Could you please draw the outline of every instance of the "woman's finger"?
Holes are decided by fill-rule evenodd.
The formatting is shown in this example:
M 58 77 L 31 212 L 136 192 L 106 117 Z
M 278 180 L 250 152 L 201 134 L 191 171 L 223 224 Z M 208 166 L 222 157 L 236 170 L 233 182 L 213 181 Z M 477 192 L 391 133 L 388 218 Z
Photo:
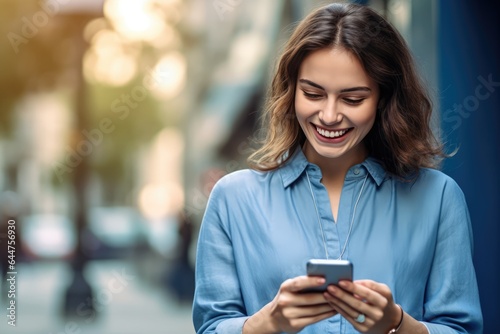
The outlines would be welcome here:
M 360 281 L 355 281 L 356 284 L 363 286 L 367 288 L 380 294 L 386 298 L 392 300 L 392 293 L 390 289 L 386 284 L 380 283 L 370 280 L 358 280 Z
M 353 299 L 352 302 L 352 306 L 356 308 L 360 306 L 360 303 L 367 303 L 374 306 L 383 307 L 387 304 L 387 300 L 386 296 L 381 295 L 378 291 L 370 288 L 373 285 L 366 286 L 357 282 L 341 281 L 338 286 L 343 290 L 352 295 Z
M 305 289 L 320 286 L 325 283 L 325 278 L 321 277 L 307 276 L 301 276 L 291 279 L 289 279 L 282 283 L 281 289 L 292 292 L 299 292 Z
M 354 317 L 356 317 L 359 312 L 357 311 L 359 310 L 354 309 L 342 299 L 341 298 L 337 298 L 334 293 L 326 292 L 325 295 L 325 299 L 340 313 L 341 311 L 349 316 Z
M 343 308 L 348 312 L 353 314 L 364 313 L 371 314 L 372 312 L 370 306 L 364 301 L 366 292 L 361 291 L 359 297 L 355 297 L 352 291 L 348 291 L 341 288 L 337 286 L 330 286 L 327 288 L 327 292 L 338 299 L 344 304 Z M 366 288 L 363 287 L 363 289 L 368 289 Z
M 341 300 L 335 297 L 330 295 L 329 297 L 324 297 L 329 300 L 336 311 L 341 315 L 348 321 L 357 329 L 361 331 L 366 329 L 374 325 L 374 320 L 367 314 L 362 311 L 353 309 L 348 305 Z
M 325 304 L 311 306 L 295 307 L 289 307 L 283 310 L 283 315 L 290 319 L 297 318 L 301 318 L 315 316 L 326 313 L 335 311 L 331 305 L 327 303 L 323 303 Z

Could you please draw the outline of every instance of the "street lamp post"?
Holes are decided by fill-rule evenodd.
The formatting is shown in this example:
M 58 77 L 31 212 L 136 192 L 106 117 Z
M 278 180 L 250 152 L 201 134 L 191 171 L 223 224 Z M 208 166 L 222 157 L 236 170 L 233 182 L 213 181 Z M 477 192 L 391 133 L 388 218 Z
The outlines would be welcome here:
M 87 225 L 87 202 L 86 189 L 88 182 L 88 155 L 80 161 L 73 171 L 73 182 L 75 194 L 75 224 L 77 236 L 77 243 L 72 263 L 73 278 L 65 293 L 63 313 L 66 317 L 76 318 L 91 311 L 95 315 L 92 288 L 84 276 L 84 269 L 88 259 L 84 251 L 83 238 Z M 76 0 L 63 2 L 56 0 L 48 0 L 47 3 L 59 3 L 58 15 L 67 20 L 72 28 L 72 40 L 75 50 L 75 62 L 78 74 L 75 86 L 75 132 L 76 146 L 83 141 L 82 132 L 88 125 L 88 112 L 86 86 L 83 75 L 83 58 L 88 45 L 83 36 L 83 30 L 89 21 L 103 15 L 103 0 Z

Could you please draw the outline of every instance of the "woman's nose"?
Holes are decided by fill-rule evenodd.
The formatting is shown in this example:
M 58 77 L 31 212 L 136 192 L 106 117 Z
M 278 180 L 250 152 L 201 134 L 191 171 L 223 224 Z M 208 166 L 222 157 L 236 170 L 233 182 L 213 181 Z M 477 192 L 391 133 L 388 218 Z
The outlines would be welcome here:
M 343 117 L 339 110 L 339 108 L 336 104 L 335 101 L 329 101 L 320 112 L 320 121 L 326 125 L 330 125 L 338 123 L 342 121 L 342 117 Z

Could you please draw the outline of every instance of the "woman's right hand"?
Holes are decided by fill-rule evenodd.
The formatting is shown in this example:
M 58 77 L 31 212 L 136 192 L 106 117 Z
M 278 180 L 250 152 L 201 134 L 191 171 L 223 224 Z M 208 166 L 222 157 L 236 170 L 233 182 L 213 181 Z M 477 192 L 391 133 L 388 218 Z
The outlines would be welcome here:
M 307 326 L 338 314 L 326 300 L 322 292 L 308 293 L 303 293 L 302 290 L 309 288 L 320 286 L 325 282 L 324 278 L 318 277 L 300 276 L 292 279 L 289 279 L 282 283 L 278 292 L 274 299 L 246 321 L 243 328 L 243 334 L 248 334 L 257 333 L 262 334 L 266 333 L 271 334 L 284 332 L 289 333 L 297 333 Z

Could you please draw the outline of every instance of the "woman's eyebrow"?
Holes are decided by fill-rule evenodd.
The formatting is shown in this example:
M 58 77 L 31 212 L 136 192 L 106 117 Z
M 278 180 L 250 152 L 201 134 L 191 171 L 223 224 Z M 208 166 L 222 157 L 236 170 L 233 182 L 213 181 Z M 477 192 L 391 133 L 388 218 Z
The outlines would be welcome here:
M 307 84 L 311 86 L 315 87 L 322 90 L 326 90 L 323 87 L 318 84 L 315 83 L 309 80 L 305 79 L 299 79 L 299 82 L 302 83 Z
M 341 93 L 347 92 L 360 91 L 366 91 L 371 92 L 371 89 L 369 87 L 363 86 L 360 86 L 356 87 L 348 88 L 340 90 Z
M 356 87 L 346 88 L 339 91 L 339 93 L 351 92 L 356 91 L 366 91 L 371 92 L 371 90 L 369 87 L 363 86 L 358 86 Z M 302 83 L 312 86 L 325 91 L 325 89 L 320 85 L 316 83 L 306 79 L 299 79 L 299 82 Z

